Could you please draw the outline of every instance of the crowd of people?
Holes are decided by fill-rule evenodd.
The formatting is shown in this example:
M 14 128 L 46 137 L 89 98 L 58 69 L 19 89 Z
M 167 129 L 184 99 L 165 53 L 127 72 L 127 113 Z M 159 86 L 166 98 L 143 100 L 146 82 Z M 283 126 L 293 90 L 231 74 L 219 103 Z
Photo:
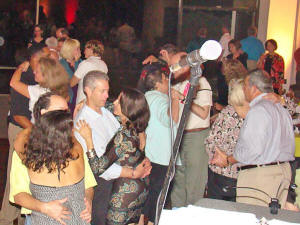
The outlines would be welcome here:
M 140 32 L 128 24 L 128 19 L 122 17 L 118 17 L 106 23 L 101 16 L 85 16 L 81 8 L 77 13 L 77 20 L 71 24 L 67 24 L 66 21 L 58 16 L 54 22 L 53 17 L 47 18 L 44 12 L 44 8 L 40 5 L 39 20 L 39 24 L 34 25 L 35 16 L 25 7 L 14 10 L 4 11 L 0 9 L 0 58 L 6 65 L 13 66 L 18 65 L 26 56 L 23 49 L 32 46 L 46 46 L 59 51 L 66 37 L 71 37 L 78 40 L 83 43 L 93 39 L 100 40 L 106 46 L 112 49 L 115 58 L 114 65 L 119 66 L 120 64 L 124 65 L 133 59 L 139 58 L 141 53 L 142 47 L 140 39 Z
M 17 217 L 19 225 L 24 224 L 22 213 L 26 215 L 25 224 L 155 224 L 157 201 L 162 188 L 171 156 L 171 120 L 175 124 L 172 133 L 176 134 L 184 106 L 186 90 L 189 86 L 190 72 L 188 67 L 181 68 L 171 77 L 169 67 L 179 62 L 189 52 L 200 48 L 206 40 L 207 28 L 200 28 L 197 37 L 189 43 L 186 51 L 180 51 L 175 45 L 168 43 L 160 47 L 157 55 L 151 55 L 144 60 L 137 87 L 120 89 L 119 95 L 113 102 L 109 101 L 110 82 L 109 69 L 103 58 L 105 46 L 101 40 L 91 39 L 83 43 L 71 36 L 65 27 L 56 29 L 55 35 L 44 40 L 42 27 L 37 24 L 34 28 L 34 36 L 28 43 L 29 60 L 22 62 L 15 71 L 11 79 L 11 106 L 8 131 L 10 145 L 6 187 L 0 215 L 0 224 L 11 225 Z M 284 91 L 284 60 L 276 51 L 277 43 L 272 39 L 266 41 L 265 46 L 256 37 L 257 31 L 255 27 L 248 28 L 248 37 L 240 41 L 231 38 L 227 28 L 223 27 L 220 42 L 223 51 L 215 63 L 218 78 L 216 87 L 210 86 L 208 64 L 202 64 L 203 73 L 196 88 L 181 143 L 172 187 L 169 191 L 173 209 L 193 204 L 205 197 L 265 206 L 269 206 L 269 196 L 259 194 L 252 189 L 259 189 L 273 198 L 278 198 L 282 208 L 298 211 L 294 191 L 289 188 L 295 178 L 295 171 L 300 165 L 294 158 L 295 144 L 292 117 L 295 113 L 298 101 L 291 91 Z M 135 42 L 134 30 L 126 22 L 116 32 L 120 51 L 115 52 L 118 60 L 125 61 L 141 47 Z M 81 59 L 80 44 L 84 44 L 84 60 Z M 212 97 L 215 91 L 218 98 Z M 250 188 L 240 189 L 235 186 Z

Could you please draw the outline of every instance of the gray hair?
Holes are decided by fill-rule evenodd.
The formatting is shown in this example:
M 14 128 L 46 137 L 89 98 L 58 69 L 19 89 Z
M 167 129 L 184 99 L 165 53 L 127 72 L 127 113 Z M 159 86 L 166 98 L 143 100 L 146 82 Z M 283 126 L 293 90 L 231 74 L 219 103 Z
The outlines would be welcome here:
M 58 42 L 56 38 L 52 36 L 52 37 L 47 38 L 45 42 L 45 44 L 48 46 L 46 47 L 53 48 L 57 47 Z
M 262 70 L 255 70 L 251 72 L 250 72 L 248 76 L 249 76 L 249 86 L 256 86 L 258 90 L 262 92 L 263 93 L 269 93 L 273 92 L 273 88 L 271 79 L 267 76 L 266 76 Z
M 92 90 L 96 87 L 96 81 L 102 80 L 109 81 L 109 78 L 106 73 L 105 73 L 101 71 L 94 70 L 89 72 L 88 72 L 83 79 L 83 88 L 84 90 L 86 86 Z

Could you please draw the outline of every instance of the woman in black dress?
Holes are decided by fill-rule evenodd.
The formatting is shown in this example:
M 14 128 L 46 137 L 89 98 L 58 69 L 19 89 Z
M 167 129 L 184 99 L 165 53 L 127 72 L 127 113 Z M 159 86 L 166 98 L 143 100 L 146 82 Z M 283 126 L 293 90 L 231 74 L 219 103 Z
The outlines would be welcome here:
M 33 31 L 33 33 L 34 37 L 30 39 L 28 44 L 28 48 L 31 48 L 29 47 L 40 49 L 38 48 L 46 47 L 45 40 L 43 37 L 43 31 L 44 33 L 42 26 L 40 25 L 35 25 Z
M 229 51 L 232 53 L 227 56 L 227 59 L 236 59 L 240 61 L 247 70 L 247 61 L 248 57 L 247 53 L 243 52 L 241 49 L 241 44 L 239 40 L 232 39 L 228 44 Z

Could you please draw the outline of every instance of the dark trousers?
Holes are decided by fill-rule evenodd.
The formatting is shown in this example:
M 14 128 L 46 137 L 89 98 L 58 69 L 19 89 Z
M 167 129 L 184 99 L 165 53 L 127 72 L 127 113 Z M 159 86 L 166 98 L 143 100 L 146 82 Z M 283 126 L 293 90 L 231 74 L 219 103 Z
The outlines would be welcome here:
M 236 189 L 234 188 L 230 188 L 224 189 L 226 186 L 231 187 L 236 187 L 237 183 L 237 179 L 231 178 L 215 173 L 209 168 L 208 169 L 208 174 L 207 193 L 207 198 L 217 199 L 231 201 L 235 202 L 236 200 Z
M 145 216 L 149 221 L 154 223 L 155 222 L 156 212 L 156 207 L 158 199 L 158 197 L 162 189 L 165 177 L 167 172 L 168 166 L 159 165 L 152 162 L 151 163 L 152 169 L 150 174 L 149 177 L 150 181 L 149 188 L 149 193 L 144 206 L 143 213 Z
M 106 180 L 102 178 L 95 176 L 95 178 L 98 184 L 94 189 L 94 195 L 92 207 L 92 218 L 91 225 L 104 225 L 106 224 L 106 220 L 107 212 L 109 207 L 109 203 L 111 198 L 111 194 L 112 190 L 113 180 L 109 181 Z

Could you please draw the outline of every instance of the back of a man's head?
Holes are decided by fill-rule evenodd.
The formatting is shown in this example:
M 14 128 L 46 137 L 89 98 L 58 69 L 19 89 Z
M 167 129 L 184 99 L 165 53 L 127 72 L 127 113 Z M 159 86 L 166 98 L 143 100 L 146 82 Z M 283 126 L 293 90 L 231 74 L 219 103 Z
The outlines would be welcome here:
M 179 50 L 174 44 L 168 43 L 166 44 L 165 44 L 159 48 L 159 52 L 162 52 L 160 51 L 164 50 L 168 52 L 168 54 L 175 54 L 179 52 Z
M 35 104 L 33 110 L 33 114 L 35 122 L 39 121 L 41 116 L 45 113 L 49 111 L 60 110 L 67 110 L 68 108 L 68 106 L 66 100 L 61 96 L 54 94 L 56 93 L 51 92 L 47 92 L 39 97 L 39 98 Z
M 260 92 L 265 93 L 271 93 L 273 92 L 273 88 L 271 79 L 261 70 L 253 70 L 255 71 L 251 71 L 248 76 L 249 78 L 248 83 L 249 81 L 249 86 L 255 86 Z
M 63 36 L 69 36 L 69 33 L 67 29 L 65 28 L 61 28 L 61 30 L 60 30 Z
M 37 65 L 40 58 L 44 57 L 48 57 L 50 56 L 50 52 L 49 48 L 45 47 L 41 48 L 39 48 L 39 50 L 32 52 L 30 59 L 30 65 L 33 70 L 35 70 Z
M 61 27 L 56 30 L 56 34 L 57 38 L 63 38 L 61 37 L 68 38 L 69 37 L 69 33 L 67 29 L 63 27 Z
M 83 90 L 85 90 L 85 88 L 88 88 L 92 90 L 96 87 L 97 82 L 102 80 L 107 81 L 109 81 L 109 78 L 107 74 L 101 71 L 93 70 L 95 71 L 91 71 L 86 74 L 83 80 Z
M 38 53 L 39 54 L 41 54 L 43 50 L 44 47 L 48 47 L 45 45 L 46 46 L 39 45 L 37 46 L 32 46 L 29 48 L 28 49 L 29 56 L 31 57 Z
M 250 26 L 248 29 L 247 34 L 248 32 L 248 36 L 256 36 L 257 34 L 257 28 L 254 26 Z

